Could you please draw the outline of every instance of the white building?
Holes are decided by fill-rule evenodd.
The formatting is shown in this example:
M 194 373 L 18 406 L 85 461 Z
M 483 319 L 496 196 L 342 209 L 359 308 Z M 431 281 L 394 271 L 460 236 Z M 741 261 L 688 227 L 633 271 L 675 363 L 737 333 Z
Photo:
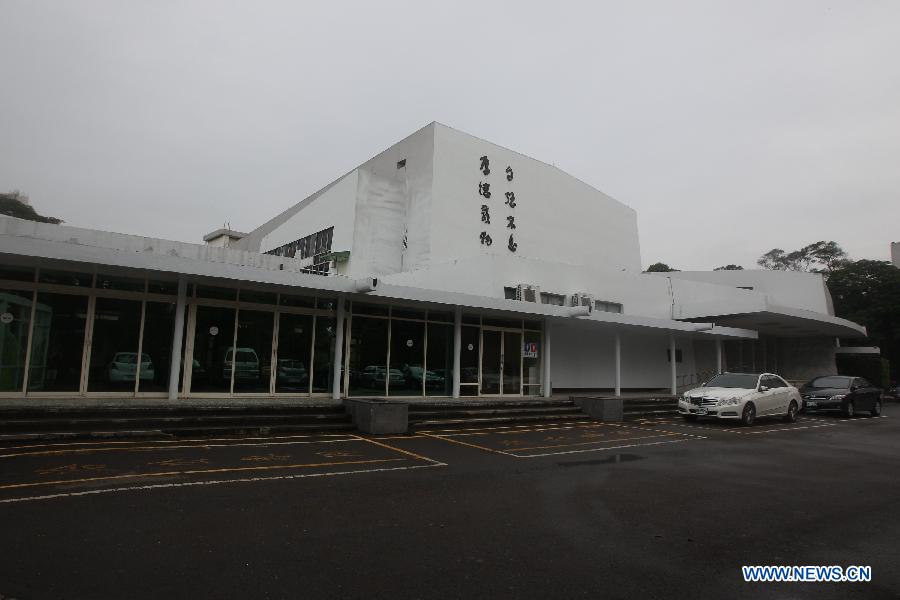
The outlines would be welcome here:
M 404 396 L 549 395 L 556 392 L 674 389 L 697 382 L 722 369 L 772 371 L 794 380 L 834 372 L 835 337 L 864 337 L 865 328 L 834 316 L 829 293 L 819 274 L 758 271 L 642 273 L 635 211 L 555 167 L 433 122 L 264 224 L 219 248 L 4 219 L 0 223 L 0 254 L 10 268 L 0 273 L 0 289 L 17 308 L 7 327 L 18 332 L 0 368 L 0 395 L 95 394 L 193 396 Z

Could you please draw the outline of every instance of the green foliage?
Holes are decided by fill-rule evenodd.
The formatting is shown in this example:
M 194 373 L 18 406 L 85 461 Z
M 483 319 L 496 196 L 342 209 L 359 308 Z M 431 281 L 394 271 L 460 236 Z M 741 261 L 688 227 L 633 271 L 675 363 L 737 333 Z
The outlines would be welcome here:
M 850 263 L 847 253 L 834 241 L 817 241 L 798 250 L 787 252 L 779 248 L 772 249 L 761 256 L 756 263 L 761 267 L 771 270 L 786 270 L 830 273 L 835 270 Z
M 729 264 L 727 265 L 718 267 L 714 269 L 714 271 L 731 270 L 744 270 L 743 266 L 733 264 Z
M 63 222 L 62 220 L 54 217 L 48 217 L 38 214 L 32 207 L 21 200 L 22 196 L 18 191 L 7 193 L 0 193 L 0 214 L 13 217 L 45 223 L 59 224 Z
M 869 343 L 881 347 L 881 354 L 890 361 L 894 376 L 897 376 L 900 363 L 900 270 L 886 261 L 861 260 L 846 265 L 832 272 L 827 283 L 832 296 L 836 316 L 865 325 L 869 335 Z
M 645 272 L 674 272 L 679 270 L 672 268 L 666 264 L 661 262 L 657 262 L 649 266 Z

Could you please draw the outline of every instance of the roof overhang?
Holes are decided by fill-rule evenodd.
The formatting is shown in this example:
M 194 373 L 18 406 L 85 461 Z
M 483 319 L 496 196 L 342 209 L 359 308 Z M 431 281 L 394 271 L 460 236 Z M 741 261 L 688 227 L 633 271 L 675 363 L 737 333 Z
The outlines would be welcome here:
M 852 321 L 812 311 L 779 305 L 767 304 L 765 310 L 724 315 L 717 315 L 714 319 L 716 323 L 733 327 L 752 329 L 766 335 L 781 337 L 810 337 L 814 336 L 853 338 L 867 337 L 866 328 Z

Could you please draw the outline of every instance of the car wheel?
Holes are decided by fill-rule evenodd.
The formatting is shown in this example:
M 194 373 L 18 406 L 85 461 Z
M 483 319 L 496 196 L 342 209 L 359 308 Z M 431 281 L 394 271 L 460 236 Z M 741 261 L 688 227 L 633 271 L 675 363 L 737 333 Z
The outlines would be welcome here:
M 784 421 L 794 423 L 797 419 L 798 408 L 796 402 L 792 400 L 789 405 L 787 413 L 784 417 Z
M 881 400 L 876 400 L 870 412 L 870 417 L 877 417 L 881 415 Z
M 848 418 L 852 418 L 855 414 L 855 409 L 854 402 L 850 400 L 847 404 L 844 409 L 844 416 Z
M 693 422 L 697 420 L 697 416 L 695 415 L 685 414 L 687 415 L 682 415 L 685 421 Z
M 742 413 L 741 420 L 742 425 L 747 426 L 751 426 L 755 422 L 756 412 L 755 406 L 751 403 L 747 403 L 744 408 Z

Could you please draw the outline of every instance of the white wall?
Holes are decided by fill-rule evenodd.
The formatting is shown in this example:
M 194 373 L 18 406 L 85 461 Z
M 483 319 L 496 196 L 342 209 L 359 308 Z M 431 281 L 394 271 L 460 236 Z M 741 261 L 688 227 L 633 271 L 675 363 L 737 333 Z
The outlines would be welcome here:
M 554 324 L 552 330 L 551 382 L 554 388 L 588 389 L 593 388 L 615 388 L 614 334 L 604 330 L 587 328 L 583 323 L 567 324 Z M 623 388 L 669 388 L 671 384 L 670 364 L 667 359 L 669 344 L 669 335 L 631 332 L 622 332 L 621 337 L 621 384 Z M 691 338 L 676 338 L 676 349 L 682 351 L 683 361 L 676 364 L 676 374 L 681 375 L 695 373 L 694 346 Z
M 263 236 L 260 243 L 260 251 L 264 253 L 322 230 L 334 226 L 334 233 L 332 241 L 332 250 L 337 251 L 349 250 L 352 245 L 358 173 L 354 171 L 334 183 L 325 191 L 313 199 L 301 210 Z
M 662 274 L 673 278 L 712 283 L 733 287 L 753 287 L 753 291 L 762 293 L 767 295 L 771 304 L 787 306 L 833 315 L 828 292 L 821 274 L 790 271 L 750 270 L 740 270 L 736 271 L 695 271 L 675 272 Z
M 596 263 L 606 269 L 639 272 L 641 262 L 635 211 L 553 166 L 439 124 L 435 124 L 434 161 L 434 201 L 431 234 L 432 243 L 431 262 L 435 264 L 459 258 L 488 255 L 512 255 L 507 246 L 510 232 L 518 245 L 516 256 L 546 261 L 579 265 Z M 491 199 L 484 198 L 478 194 L 478 182 L 491 183 Z M 481 219 L 481 204 L 489 205 L 491 224 L 483 226 Z M 490 159 L 490 174 L 486 177 L 479 169 L 481 155 Z M 507 190 L 515 193 L 517 206 L 514 210 L 505 205 Z M 494 240 L 490 247 L 481 245 L 479 233 L 485 230 Z M 507 215 L 515 215 L 516 230 L 507 229 Z M 514 179 L 507 182 L 505 170 L 508 165 L 513 169 Z

